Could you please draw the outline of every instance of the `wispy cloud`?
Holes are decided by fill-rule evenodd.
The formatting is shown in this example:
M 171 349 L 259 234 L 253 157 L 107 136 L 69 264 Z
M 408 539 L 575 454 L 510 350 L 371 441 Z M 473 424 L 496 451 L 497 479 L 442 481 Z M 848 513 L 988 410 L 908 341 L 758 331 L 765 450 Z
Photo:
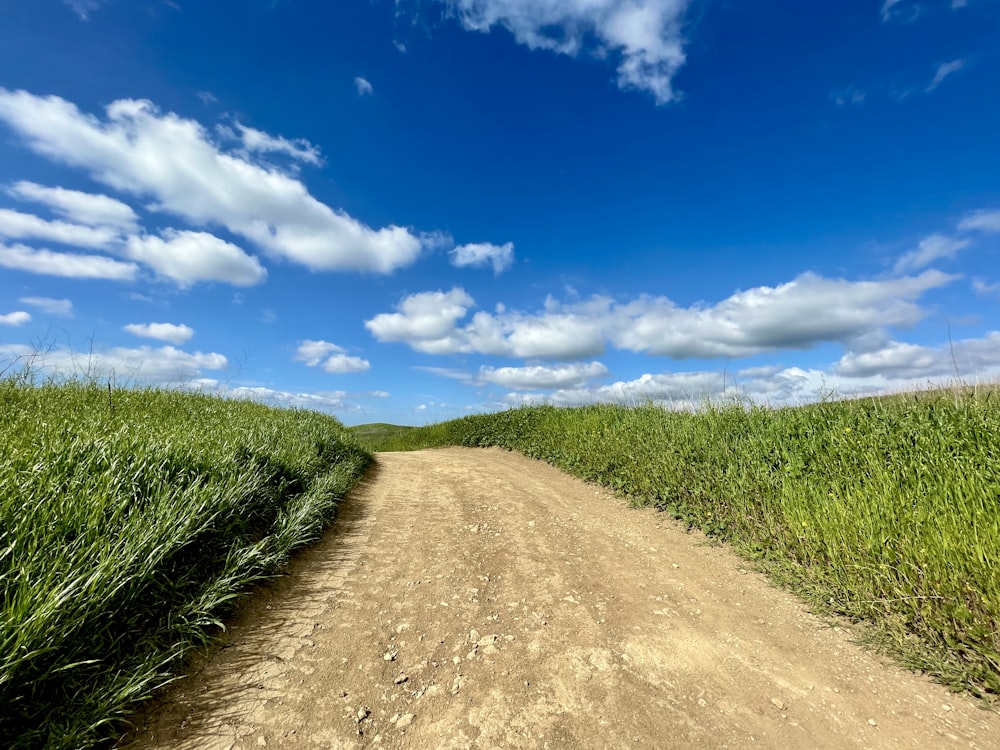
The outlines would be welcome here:
M 543 2 L 527 2 L 523 0 L 438 0 L 447 5 L 466 29 L 487 32 L 497 25 L 508 29 L 519 43 L 534 49 L 543 49 L 574 56 L 587 51 L 601 56 L 610 51 L 618 56 L 618 87 L 648 92 L 661 105 L 679 99 L 672 79 L 685 62 L 683 22 L 690 0 L 547 0 Z
M 899 273 L 906 273 L 924 268 L 937 260 L 954 258 L 957 252 L 965 248 L 970 244 L 968 240 L 935 233 L 921 240 L 916 249 L 905 254 L 895 263 L 894 272 Z
M 910 0 L 885 0 L 881 7 L 881 18 L 884 23 L 892 21 L 899 21 L 905 23 L 913 21 L 921 14 L 923 9 L 921 5 Z
M 47 314 L 65 318 L 69 318 L 73 316 L 73 304 L 71 300 L 67 299 L 58 299 L 46 297 L 22 297 L 19 301 L 24 304 L 38 309 Z
M 966 231 L 976 231 L 988 233 L 1000 233 L 1000 210 L 979 210 L 971 213 L 967 215 L 959 222 L 958 226 L 959 230 Z
M 83 20 L 88 20 L 90 13 L 98 9 L 103 5 L 105 0 L 64 0 L 64 4 L 70 8 L 74 12 Z
M 373 86 L 369 81 L 362 77 L 355 77 L 354 82 L 359 96 L 372 95 L 373 93 Z
M 866 93 L 857 87 L 851 86 L 844 89 L 832 91 L 830 95 L 831 100 L 838 106 L 844 106 L 849 104 L 856 105 L 863 103 L 866 98 Z
M 962 69 L 965 64 L 965 60 L 960 59 L 940 64 L 932 80 L 925 90 L 926 93 L 929 93 L 936 89 L 947 77 Z
M 222 135 L 230 139 L 240 140 L 243 147 L 243 153 L 248 155 L 274 153 L 285 155 L 296 161 L 305 162 L 319 167 L 323 162 L 319 148 L 315 146 L 305 139 L 295 139 L 291 140 L 280 136 L 272 136 L 262 131 L 249 127 L 237 122 L 235 125 L 236 131 L 226 126 L 218 126 L 217 131 Z

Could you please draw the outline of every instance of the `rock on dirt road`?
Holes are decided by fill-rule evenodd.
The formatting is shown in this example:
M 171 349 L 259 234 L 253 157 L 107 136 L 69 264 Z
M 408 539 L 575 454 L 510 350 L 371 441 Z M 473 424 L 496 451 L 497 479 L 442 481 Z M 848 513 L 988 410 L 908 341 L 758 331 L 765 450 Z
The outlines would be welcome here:
M 344 503 L 335 525 L 322 541 L 296 558 L 289 573 L 252 597 L 230 624 L 224 644 L 206 655 L 139 720 L 132 747 L 203 750 L 217 748 L 881 748 L 1000 748 L 1000 715 L 858 649 L 844 628 L 831 628 L 734 556 L 652 510 L 629 510 L 623 500 L 533 460 L 501 450 L 456 449 L 378 455 L 377 467 Z

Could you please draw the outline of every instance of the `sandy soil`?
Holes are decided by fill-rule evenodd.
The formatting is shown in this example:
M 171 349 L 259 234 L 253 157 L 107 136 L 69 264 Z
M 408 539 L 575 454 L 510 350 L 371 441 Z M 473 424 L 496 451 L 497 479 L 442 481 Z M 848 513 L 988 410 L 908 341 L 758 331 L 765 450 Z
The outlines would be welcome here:
M 173 686 L 140 722 L 133 748 L 598 748 L 1000 748 L 1000 716 L 921 677 L 888 665 L 851 644 L 849 631 L 822 622 L 735 557 L 652 510 L 631 510 L 614 495 L 571 478 L 544 464 L 498 450 L 450 449 L 378 456 L 378 465 L 346 502 L 326 539 L 297 558 L 289 574 L 255 594 L 231 624 L 224 644 L 195 663 L 191 676 Z

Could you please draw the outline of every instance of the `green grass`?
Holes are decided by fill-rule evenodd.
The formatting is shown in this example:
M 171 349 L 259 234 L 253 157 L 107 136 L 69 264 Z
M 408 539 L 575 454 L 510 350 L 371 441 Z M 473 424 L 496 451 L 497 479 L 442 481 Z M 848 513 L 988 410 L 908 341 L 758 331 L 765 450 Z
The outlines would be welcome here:
M 828 403 L 784 410 L 711 405 L 695 414 L 671 412 L 652 406 L 632 408 L 604 405 L 573 409 L 529 408 L 473 417 L 382 436 L 375 443 L 380 450 L 401 450 L 448 445 L 501 446 L 549 462 L 581 478 L 613 488 L 638 504 L 656 506 L 727 542 L 824 610 L 868 623 L 877 644 L 956 689 L 993 701 L 1000 695 L 1000 393 L 990 392 L 945 392 Z
M 399 437 L 416 428 L 408 426 L 400 426 L 382 423 L 372 423 L 354 426 L 348 428 L 359 440 L 373 450 L 381 450 L 380 445 L 389 443 Z
M 128 709 L 169 678 L 170 671 L 190 649 L 207 642 L 220 616 L 248 584 L 275 573 L 293 549 L 315 539 L 330 522 L 338 502 L 368 466 L 372 456 L 333 418 L 313 412 L 275 409 L 257 404 L 168 391 L 143 390 L 114 392 L 82 384 L 32 387 L 9 380 L 0 382 L 0 684 L 0 734 L 7 748 L 85 748 L 114 738 Z

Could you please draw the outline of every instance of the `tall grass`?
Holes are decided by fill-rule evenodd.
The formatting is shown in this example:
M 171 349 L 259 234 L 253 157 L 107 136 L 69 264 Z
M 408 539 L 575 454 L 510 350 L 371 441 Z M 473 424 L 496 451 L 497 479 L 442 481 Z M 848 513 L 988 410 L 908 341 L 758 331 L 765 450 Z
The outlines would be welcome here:
M 914 667 L 925 670 L 952 686 L 994 700 L 1000 695 L 1000 404 L 996 393 L 928 394 L 822 404 L 783 410 L 734 406 L 708 407 L 695 414 L 668 412 L 656 407 L 592 406 L 578 409 L 532 408 L 478 416 L 395 434 L 384 429 L 370 447 L 386 450 L 448 445 L 501 446 L 547 461 L 579 477 L 611 487 L 640 504 L 661 508 L 729 543 L 827 610 L 873 624 L 879 642 Z
M 83 748 L 113 737 L 126 710 L 169 678 L 169 671 L 188 650 L 205 642 L 221 614 L 248 583 L 274 573 L 293 549 L 317 537 L 332 518 L 337 503 L 367 467 L 371 456 L 330 416 L 168 391 L 108 391 L 82 384 L 34 387 L 0 380 L 0 737 L 6 748 Z

